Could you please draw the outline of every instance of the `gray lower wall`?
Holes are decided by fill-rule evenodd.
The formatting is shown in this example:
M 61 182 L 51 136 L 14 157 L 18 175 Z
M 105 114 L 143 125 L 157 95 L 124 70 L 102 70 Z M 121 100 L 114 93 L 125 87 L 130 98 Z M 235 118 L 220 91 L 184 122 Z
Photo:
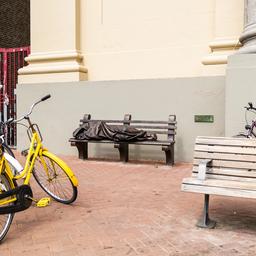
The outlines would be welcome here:
M 225 103 L 226 113 L 225 127 L 226 125 L 225 134 L 228 136 L 232 136 L 244 131 L 245 121 L 245 111 L 244 106 L 246 106 L 248 102 L 252 102 L 256 107 L 256 54 L 237 54 L 229 57 L 228 61 L 226 79 L 226 99 Z M 248 114 L 248 121 L 249 121 L 256 116 Z
M 91 113 L 93 118 L 102 119 L 122 119 L 125 113 L 130 113 L 134 119 L 163 120 L 167 120 L 169 114 L 176 114 L 178 125 L 176 141 L 176 161 L 191 161 L 193 153 L 194 140 L 197 135 L 209 135 L 220 136 L 224 135 L 225 126 L 224 128 L 225 116 L 224 117 L 225 77 L 201 77 L 199 78 L 189 78 L 142 80 L 95 82 L 91 81 L 67 83 L 41 84 L 24 84 L 18 86 L 17 91 L 18 116 L 26 112 L 33 101 L 49 93 L 53 96 L 51 99 L 37 106 L 32 115 L 32 119 L 40 125 L 46 146 L 52 151 L 58 154 L 68 154 L 77 155 L 76 148 L 70 146 L 68 140 L 72 135 L 73 130 L 78 127 L 79 121 L 85 113 Z M 137 146 L 130 146 L 130 159 L 139 159 L 164 160 L 164 154 L 159 147 Z M 112 145 L 94 144 L 90 144 L 89 151 L 89 157 L 118 159 L 118 150 L 114 149 Z M 24 127 L 19 126 L 18 131 L 18 151 L 27 146 L 28 142 Z M 209 115 L 214 115 L 214 123 L 194 123 L 194 114 Z

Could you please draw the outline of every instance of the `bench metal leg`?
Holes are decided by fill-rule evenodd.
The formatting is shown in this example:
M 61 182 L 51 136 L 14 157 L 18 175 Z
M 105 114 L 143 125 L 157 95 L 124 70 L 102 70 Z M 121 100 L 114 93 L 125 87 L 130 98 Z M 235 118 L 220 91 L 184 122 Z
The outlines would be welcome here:
M 174 148 L 173 146 L 167 147 L 163 146 L 162 149 L 165 153 L 166 159 L 166 165 L 170 165 L 173 166 L 174 164 Z
M 76 146 L 78 150 L 78 155 L 79 159 L 85 160 L 88 159 L 88 143 L 76 143 L 75 147 Z
M 117 148 L 118 148 L 120 156 L 120 161 L 124 162 L 128 162 L 129 158 L 129 147 L 128 143 L 122 143 L 118 144 L 115 144 L 114 147 Z
M 203 215 L 199 221 L 198 222 L 196 226 L 202 228 L 215 228 L 216 224 L 217 223 L 209 218 L 209 195 L 207 194 L 205 194 L 204 200 L 204 204 Z

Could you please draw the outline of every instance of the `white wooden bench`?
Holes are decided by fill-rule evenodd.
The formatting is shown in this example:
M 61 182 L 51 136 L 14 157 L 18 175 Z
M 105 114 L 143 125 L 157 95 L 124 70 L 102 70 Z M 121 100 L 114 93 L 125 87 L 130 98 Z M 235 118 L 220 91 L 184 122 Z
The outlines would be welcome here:
M 192 177 L 183 179 L 182 186 L 182 191 L 189 192 L 201 193 L 205 194 L 203 216 L 196 225 L 200 227 L 214 228 L 217 223 L 209 218 L 209 195 L 217 195 L 247 198 L 256 198 L 256 139 L 224 137 L 197 137 L 195 144 L 193 168 L 192 173 Z

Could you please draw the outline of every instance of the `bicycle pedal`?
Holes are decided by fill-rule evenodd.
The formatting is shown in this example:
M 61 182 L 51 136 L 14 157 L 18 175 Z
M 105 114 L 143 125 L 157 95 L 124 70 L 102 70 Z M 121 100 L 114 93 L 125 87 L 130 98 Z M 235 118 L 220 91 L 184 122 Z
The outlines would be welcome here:
M 44 197 L 46 198 L 41 198 L 36 204 L 37 207 L 44 207 L 48 206 L 50 202 L 50 198 L 48 197 Z

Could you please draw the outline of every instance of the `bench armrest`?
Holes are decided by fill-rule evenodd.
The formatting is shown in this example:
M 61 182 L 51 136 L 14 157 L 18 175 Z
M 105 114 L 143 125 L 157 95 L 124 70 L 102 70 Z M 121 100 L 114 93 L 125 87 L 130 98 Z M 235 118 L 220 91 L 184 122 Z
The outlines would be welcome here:
M 212 159 L 205 159 L 201 161 L 200 161 L 198 169 L 198 179 L 201 180 L 205 180 L 206 178 L 206 173 L 207 167 L 212 161 Z

